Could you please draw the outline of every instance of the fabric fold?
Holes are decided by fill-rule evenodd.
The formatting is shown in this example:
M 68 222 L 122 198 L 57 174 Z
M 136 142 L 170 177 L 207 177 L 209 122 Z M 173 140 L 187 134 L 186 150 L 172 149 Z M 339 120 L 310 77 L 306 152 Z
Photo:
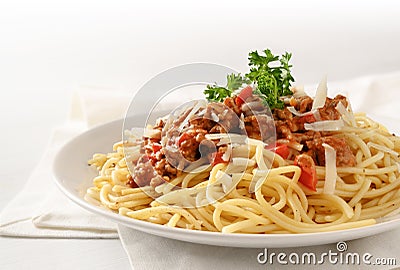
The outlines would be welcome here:
M 116 91 L 112 89 L 81 87 L 72 97 L 68 121 L 65 125 L 54 129 L 45 151 L 24 187 L 17 195 L 3 210 L 0 215 L 0 235 L 17 237 L 74 238 L 118 238 L 116 224 L 102 217 L 81 208 L 67 198 L 54 184 L 52 172 L 53 159 L 61 146 L 74 137 L 93 126 L 123 117 L 132 94 L 127 91 Z

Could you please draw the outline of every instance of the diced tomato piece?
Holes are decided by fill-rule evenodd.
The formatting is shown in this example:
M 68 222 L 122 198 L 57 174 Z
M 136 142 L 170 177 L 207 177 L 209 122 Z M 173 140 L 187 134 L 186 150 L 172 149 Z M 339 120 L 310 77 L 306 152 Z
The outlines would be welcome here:
M 161 144 L 157 143 L 153 143 L 150 145 L 152 150 L 152 153 L 147 156 L 147 157 L 151 162 L 153 166 L 158 160 L 156 156 L 157 153 L 161 150 L 162 146 Z
M 276 143 L 276 145 L 268 146 L 267 145 L 266 149 L 271 151 L 274 152 L 282 157 L 282 158 L 287 159 L 290 153 L 288 146 L 285 144 L 280 143 Z
M 290 153 L 288 146 L 285 144 L 280 144 L 282 145 L 277 145 L 274 152 L 282 157 L 282 158 L 287 159 Z
M 187 140 L 192 137 L 187 133 L 186 132 L 184 133 L 179 137 L 178 142 L 178 147 L 180 147 L 183 141 Z
M 227 161 L 223 160 L 222 157 L 224 154 L 224 152 L 220 152 L 218 151 L 214 153 L 213 152 L 212 159 L 212 166 L 215 166 L 216 164 L 223 163 L 227 163 Z
M 252 95 L 253 90 L 251 86 L 246 86 L 239 94 L 236 98 L 235 101 L 236 105 L 240 106 L 239 107 L 244 103 L 246 99 Z
M 161 145 L 157 143 L 153 143 L 152 146 L 153 153 L 157 153 L 162 147 Z
M 316 191 L 317 180 L 316 169 L 315 164 L 313 160 L 309 155 L 305 154 L 297 155 L 294 161 L 294 165 L 299 166 L 301 169 L 301 174 L 299 180 L 300 183 L 314 191 Z

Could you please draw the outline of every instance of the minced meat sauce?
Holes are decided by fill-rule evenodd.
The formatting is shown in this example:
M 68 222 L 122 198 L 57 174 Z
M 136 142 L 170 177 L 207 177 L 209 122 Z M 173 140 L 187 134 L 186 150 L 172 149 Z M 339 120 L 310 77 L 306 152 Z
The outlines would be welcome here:
M 303 145 L 301 153 L 305 153 L 312 157 L 317 165 L 325 166 L 324 148 L 321 143 L 326 143 L 335 148 L 337 155 L 337 166 L 355 166 L 355 157 L 344 139 L 332 136 L 326 132 L 306 131 L 303 123 L 313 123 L 315 119 L 312 114 L 304 116 L 295 116 L 286 108 L 273 110 L 273 120 L 259 97 L 252 94 L 243 104 L 237 105 L 235 97 L 226 98 L 223 103 L 210 102 L 192 117 L 181 126 L 191 109 L 186 111 L 165 130 L 166 121 L 160 118 L 154 127 L 155 135 L 151 137 L 144 137 L 141 150 L 142 154 L 134 169 L 134 179 L 130 178 L 127 184 L 132 187 L 150 185 L 154 187 L 171 180 L 182 173 L 183 169 L 191 163 L 203 158 L 210 164 L 228 161 L 220 159 L 227 146 L 217 146 L 217 141 L 206 140 L 205 135 L 215 133 L 234 133 L 245 134 L 249 137 L 269 143 L 275 133 L 277 140 L 282 139 L 299 143 Z M 335 108 L 339 101 L 347 108 L 348 102 L 344 96 L 339 95 L 332 99 L 327 98 L 324 107 L 319 109 L 320 120 L 336 120 L 341 117 Z M 301 113 L 305 113 L 311 110 L 313 99 L 307 96 L 296 98 L 292 97 L 289 104 Z M 165 147 L 162 146 L 162 136 L 166 137 Z
M 312 157 L 317 165 L 324 166 L 325 164 L 325 151 L 322 143 L 330 144 L 336 151 L 336 165 L 340 167 L 349 166 L 353 166 L 357 163 L 354 155 L 344 138 L 342 138 L 331 136 L 329 132 L 321 132 L 309 130 L 305 130 L 304 124 L 315 122 L 316 120 L 312 114 L 301 116 L 294 116 L 286 107 L 283 109 L 275 109 L 273 113 L 274 117 L 277 134 L 277 139 L 286 139 L 290 141 L 295 141 L 303 145 L 302 152 L 305 152 Z M 347 98 L 341 95 L 337 95 L 334 99 L 327 98 L 324 107 L 318 109 L 320 120 L 337 120 L 342 116 L 335 108 L 340 101 L 346 108 L 348 105 Z M 308 95 L 300 98 L 291 100 L 291 104 L 301 113 L 305 113 L 311 111 L 313 100 Z

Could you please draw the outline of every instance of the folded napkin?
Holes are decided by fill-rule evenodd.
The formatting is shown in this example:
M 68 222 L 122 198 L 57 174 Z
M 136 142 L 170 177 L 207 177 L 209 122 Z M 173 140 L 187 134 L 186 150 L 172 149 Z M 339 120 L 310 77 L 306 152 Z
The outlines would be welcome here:
M 53 159 L 59 148 L 66 142 L 78 134 L 95 125 L 123 117 L 130 100 L 131 93 L 112 89 L 104 89 L 85 87 L 78 90 L 74 95 L 72 99 L 68 122 L 62 127 L 55 128 L 45 152 L 22 191 L 5 207 L 0 216 L 0 235 L 24 237 L 69 238 L 118 238 L 116 225 L 108 220 L 85 210 L 78 206 L 63 195 L 55 185 L 53 180 L 52 171 Z

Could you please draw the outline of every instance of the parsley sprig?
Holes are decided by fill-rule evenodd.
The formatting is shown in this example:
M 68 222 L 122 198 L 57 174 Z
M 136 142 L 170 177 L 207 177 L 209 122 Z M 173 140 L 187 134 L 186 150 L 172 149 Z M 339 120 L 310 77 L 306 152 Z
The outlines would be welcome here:
M 208 85 L 206 90 L 204 92 L 209 101 L 223 101 L 224 98 L 232 96 L 234 91 L 243 86 L 243 84 L 254 83 L 254 93 L 260 96 L 264 102 L 272 109 L 277 108 L 283 108 L 284 104 L 280 97 L 294 94 L 290 89 L 291 83 L 295 81 L 290 72 L 292 65 L 289 64 L 292 54 L 287 52 L 280 56 L 276 56 L 268 49 L 263 51 L 264 55 L 260 55 L 257 51 L 249 52 L 249 60 L 250 72 L 244 76 L 232 74 L 227 76 L 227 85 L 223 87 L 216 85 Z
M 212 101 L 221 102 L 227 97 L 233 96 L 232 95 L 234 91 L 239 89 L 240 88 L 245 84 L 249 84 L 250 80 L 240 74 L 241 73 L 237 74 L 232 73 L 232 74 L 227 75 L 227 83 L 225 87 L 219 86 L 215 84 L 211 85 L 207 85 L 207 89 L 203 91 L 206 96 L 207 100 Z

